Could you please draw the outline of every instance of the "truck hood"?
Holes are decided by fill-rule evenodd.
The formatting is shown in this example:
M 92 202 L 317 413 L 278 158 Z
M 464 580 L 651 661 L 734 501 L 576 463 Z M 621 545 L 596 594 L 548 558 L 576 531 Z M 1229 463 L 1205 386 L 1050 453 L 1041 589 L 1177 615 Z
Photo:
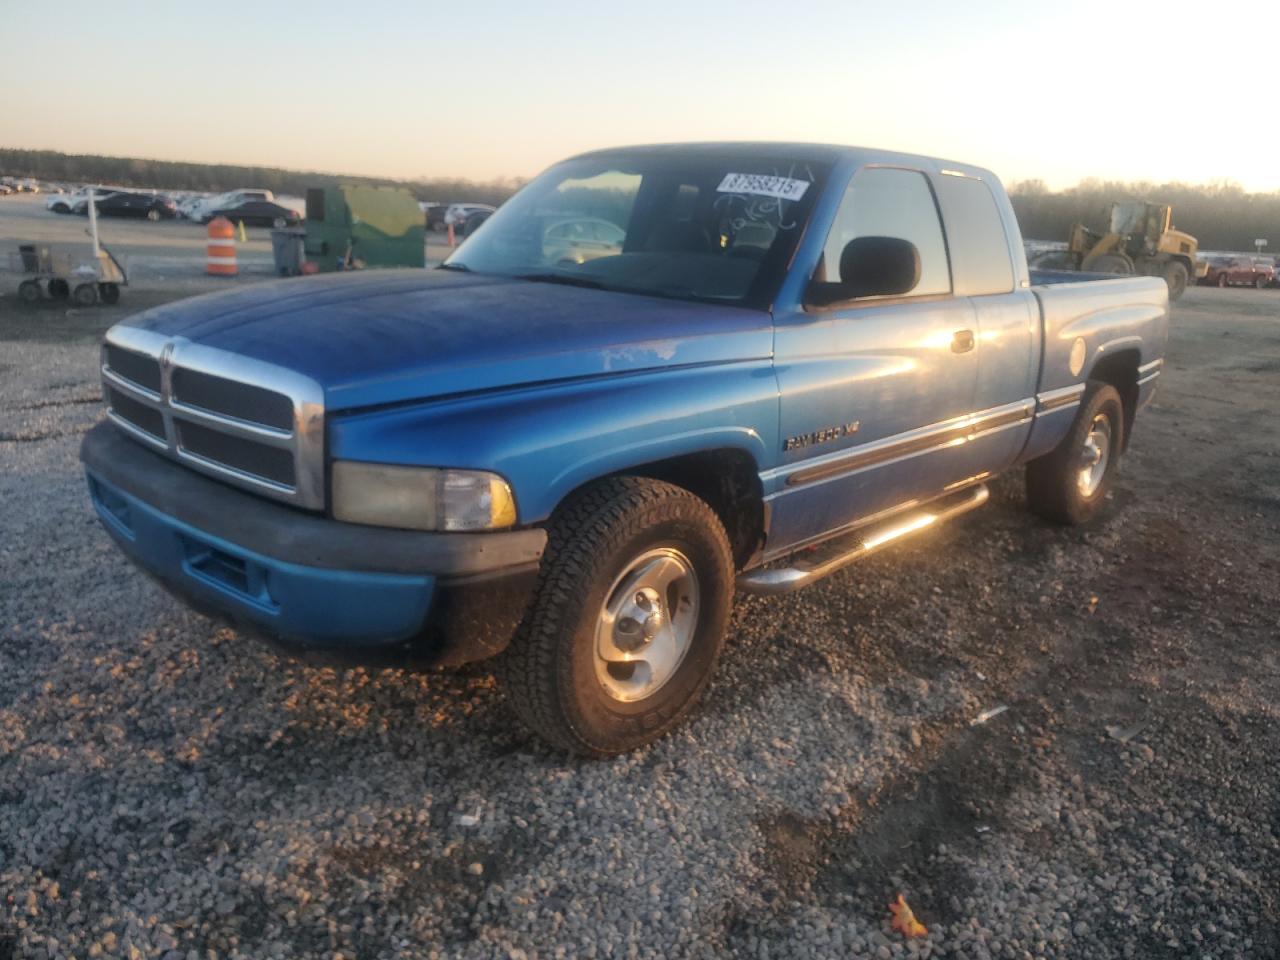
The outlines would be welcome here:
M 324 388 L 327 409 L 340 410 L 547 381 L 631 372 L 661 366 L 731 362 L 771 356 L 772 320 L 766 312 L 441 270 L 406 270 L 326 275 L 265 283 L 230 292 L 206 295 L 154 308 L 126 321 L 130 325 L 211 346 L 292 369 L 316 380 Z

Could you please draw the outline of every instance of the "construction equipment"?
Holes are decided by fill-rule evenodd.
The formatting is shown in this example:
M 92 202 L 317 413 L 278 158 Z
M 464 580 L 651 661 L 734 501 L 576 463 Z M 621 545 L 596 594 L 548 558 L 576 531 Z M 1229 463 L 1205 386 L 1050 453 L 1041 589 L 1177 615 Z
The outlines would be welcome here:
M 1163 277 L 1168 285 L 1170 300 L 1176 300 L 1181 296 L 1189 283 L 1208 267 L 1197 262 L 1198 243 L 1195 237 L 1173 228 L 1171 205 L 1138 201 L 1114 202 L 1110 208 L 1109 228 L 1103 233 L 1079 223 L 1072 225 L 1064 266 L 1086 272 L 1133 275 L 1137 274 Z

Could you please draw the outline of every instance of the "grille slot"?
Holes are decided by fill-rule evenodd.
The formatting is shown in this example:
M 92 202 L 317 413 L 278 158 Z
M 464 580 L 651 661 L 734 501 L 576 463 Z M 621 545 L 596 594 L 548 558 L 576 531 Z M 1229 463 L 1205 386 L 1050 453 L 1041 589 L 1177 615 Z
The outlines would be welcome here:
M 289 449 L 271 446 L 186 421 L 177 421 L 180 446 L 183 451 L 203 459 L 228 466 L 235 470 L 290 488 L 295 487 L 296 477 L 293 452 Z
M 163 417 L 160 411 L 128 396 L 112 387 L 106 387 L 108 404 L 112 412 L 135 427 L 162 442 L 165 440 L 165 434 Z
M 294 405 L 291 398 L 275 391 L 190 369 L 176 368 L 172 375 L 172 392 L 175 403 L 199 408 L 220 415 L 285 431 L 292 431 L 294 419 Z
M 107 364 L 110 369 L 119 376 L 156 394 L 161 393 L 161 373 L 159 363 L 157 359 L 123 349 L 113 344 L 108 343 L 105 349 Z
M 118 324 L 108 332 L 102 354 L 103 388 L 111 419 L 126 432 L 194 470 L 304 509 L 321 510 L 325 507 L 324 397 L 322 388 L 313 378 L 271 363 L 127 324 Z

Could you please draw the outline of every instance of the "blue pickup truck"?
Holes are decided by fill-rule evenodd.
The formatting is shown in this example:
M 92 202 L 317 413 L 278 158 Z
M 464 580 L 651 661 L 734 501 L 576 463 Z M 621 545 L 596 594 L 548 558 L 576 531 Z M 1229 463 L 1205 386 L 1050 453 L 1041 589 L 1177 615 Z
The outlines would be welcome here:
M 1101 508 L 1138 411 L 1152 398 L 1168 334 L 1168 293 L 1162 279 L 1030 274 L 1014 214 L 997 178 L 979 167 L 875 150 L 802 144 L 691 144 L 603 150 L 557 164 L 520 191 L 438 269 L 334 275 L 273 282 L 158 307 L 111 328 L 100 357 L 108 419 L 87 433 L 82 450 L 93 507 L 128 557 L 187 602 L 302 653 L 368 662 L 452 665 L 494 656 L 514 714 L 552 744 L 592 756 L 628 750 L 662 735 L 685 717 L 709 681 L 722 646 L 735 590 L 774 595 L 799 588 L 901 539 L 984 504 L 989 477 L 1024 466 L 1029 508 L 1054 523 L 1085 523 Z

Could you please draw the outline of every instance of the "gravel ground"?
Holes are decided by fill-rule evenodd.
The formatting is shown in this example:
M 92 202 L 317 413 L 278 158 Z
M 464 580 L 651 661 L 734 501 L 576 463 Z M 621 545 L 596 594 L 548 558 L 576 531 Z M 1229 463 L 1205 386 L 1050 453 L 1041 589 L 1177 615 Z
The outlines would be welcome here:
M 1051 529 L 1026 514 L 1018 477 L 997 484 L 988 508 L 784 601 L 740 598 L 721 672 L 694 721 L 664 742 L 610 762 L 567 761 L 513 727 L 484 665 L 459 672 L 338 671 L 298 665 L 184 609 L 123 562 L 90 514 L 76 458 L 79 437 L 97 418 L 96 335 L 112 314 L 21 313 L 0 299 L 0 798 L 0 957 L 294 958 L 487 957 L 1275 957 L 1280 950 L 1280 653 L 1280 294 L 1193 289 L 1177 307 L 1164 391 L 1141 419 L 1107 517 L 1088 530 Z M 930 933 L 908 943 L 889 929 L 886 904 L 902 891 Z

